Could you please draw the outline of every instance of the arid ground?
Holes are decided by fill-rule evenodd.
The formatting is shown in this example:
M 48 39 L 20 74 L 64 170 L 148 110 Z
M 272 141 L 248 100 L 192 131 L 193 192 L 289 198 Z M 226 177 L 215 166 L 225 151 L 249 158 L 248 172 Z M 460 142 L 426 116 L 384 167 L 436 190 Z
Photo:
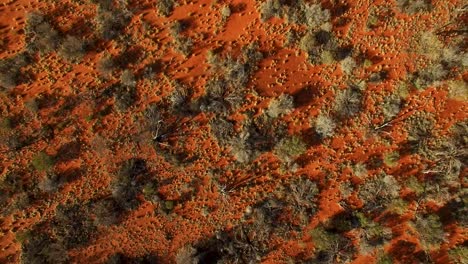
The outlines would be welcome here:
M 468 158 L 468 4 L 462 0 L 225 0 L 2 0 L 0 4 L 0 263 L 174 263 L 178 264 L 229 263 L 468 263 L 468 196 L 466 179 Z

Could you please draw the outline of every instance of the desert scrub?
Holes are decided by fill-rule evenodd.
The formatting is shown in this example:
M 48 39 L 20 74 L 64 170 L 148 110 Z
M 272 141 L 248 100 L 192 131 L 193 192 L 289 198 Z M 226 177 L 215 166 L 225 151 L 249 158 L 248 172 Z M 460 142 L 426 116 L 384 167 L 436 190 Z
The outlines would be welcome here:
M 80 61 L 82 61 L 81 60 L 85 54 L 85 47 L 84 42 L 80 39 L 74 36 L 67 36 L 62 42 L 59 48 L 58 52 L 61 57 L 70 62 L 72 62 L 76 63 Z
M 43 14 L 37 13 L 29 13 L 26 17 L 26 24 L 25 31 L 27 47 L 25 48 L 29 51 L 34 52 L 47 53 L 55 50 L 58 46 L 60 38 L 59 34 L 47 20 Z
M 28 55 L 24 53 L 19 54 L 14 56 L 10 58 L 0 60 L 0 88 L 11 89 L 22 82 L 25 78 L 24 73 L 23 75 L 20 68 L 27 66 L 30 61 L 30 59 Z
M 98 62 L 97 66 L 97 70 L 102 76 L 107 77 L 111 76 L 113 72 L 116 67 L 116 64 L 112 56 L 108 53 L 104 53 L 101 58 Z
M 88 205 L 74 204 L 72 205 L 61 205 L 57 206 L 56 215 L 51 224 L 51 228 L 55 238 L 58 243 L 68 249 L 83 245 L 90 241 L 96 234 L 96 227 L 90 217 Z
M 68 256 L 66 248 L 61 244 L 56 241 L 50 236 L 44 233 L 40 233 L 36 231 L 31 231 L 31 237 L 22 242 L 21 243 L 21 249 L 20 262 L 25 264 L 32 263 L 52 263 L 63 264 L 68 263 Z
M 323 24 L 329 23 L 331 18 L 330 11 L 326 9 L 323 9 L 321 5 L 319 4 L 309 4 L 307 3 L 303 5 L 303 10 L 305 18 L 305 24 L 311 29 L 316 29 L 321 27 L 325 25 Z
M 260 8 L 261 20 L 264 22 L 275 16 L 281 16 L 282 12 L 282 8 L 281 4 L 279 0 L 268 0 L 261 4 Z
M 319 263 L 335 263 L 337 259 L 346 260 L 350 259 L 352 255 L 354 250 L 352 246 L 350 241 L 344 236 L 340 234 L 334 233 L 327 230 L 321 226 L 319 226 L 312 230 L 310 234 L 313 240 L 315 251 L 315 260 Z
M 113 181 L 111 185 L 112 196 L 120 207 L 125 210 L 132 210 L 136 208 L 141 202 L 137 199 L 137 196 L 141 191 L 148 176 L 148 169 L 146 161 L 142 159 L 138 158 L 132 158 L 120 164 L 120 169 Z
M 444 231 L 443 226 L 438 215 L 434 214 L 429 214 L 425 215 L 417 215 L 413 223 L 414 228 L 416 229 L 419 234 L 419 238 L 424 249 L 427 250 L 434 248 L 439 248 L 440 244 L 445 241 L 445 235 Z
M 388 121 L 397 116 L 400 111 L 402 105 L 402 101 L 400 97 L 395 94 L 393 94 L 389 96 L 386 96 L 382 105 L 382 112 L 386 121 Z
M 120 80 L 121 80 L 121 84 L 128 87 L 135 87 L 136 85 L 136 80 L 135 76 L 131 70 L 127 69 L 122 72 Z
M 358 87 L 354 85 L 344 90 L 339 90 L 336 95 L 333 109 L 339 117 L 344 118 L 348 118 L 353 116 L 357 114 L 361 110 L 362 104 L 362 96 L 363 98 L 362 92 Z
M 383 159 L 384 164 L 389 167 L 394 167 L 399 164 L 398 163 L 400 156 L 398 151 L 392 151 L 394 152 L 385 153 Z
M 291 112 L 294 107 L 294 100 L 292 96 L 288 94 L 282 94 L 277 98 L 273 99 L 269 104 L 268 109 L 267 107 L 266 113 L 269 117 L 276 118 L 280 116 Z
M 156 7 L 160 15 L 165 16 L 165 17 L 170 16 L 174 8 L 176 3 L 175 4 L 174 0 L 160 0 L 156 2 Z
M 307 149 L 307 147 L 304 141 L 298 136 L 290 136 L 292 137 L 287 137 L 282 139 L 275 147 L 275 153 L 282 159 L 287 161 L 295 158 L 303 154 Z
M 382 212 L 395 199 L 399 197 L 399 193 L 400 187 L 398 183 L 392 175 L 381 174 L 371 179 L 367 179 L 363 185 L 359 186 L 359 191 L 358 195 L 360 199 L 364 202 L 364 207 L 365 213 L 370 212 Z
M 54 157 L 48 155 L 44 152 L 38 152 L 33 158 L 31 162 L 32 166 L 38 171 L 47 171 L 51 169 L 54 165 L 55 164 L 55 160 Z
M 99 36 L 105 40 L 111 40 L 117 38 L 129 23 L 131 19 L 132 15 L 129 11 L 125 10 L 117 9 L 105 9 L 98 6 L 98 10 L 96 18 L 98 36 Z
M 193 42 L 191 38 L 189 37 L 181 36 L 177 36 L 174 40 L 173 44 L 176 51 L 180 53 L 186 57 L 190 55 L 192 53 L 193 47 Z
M 390 228 L 386 228 L 368 218 L 362 213 L 355 213 L 359 220 L 360 226 L 362 230 L 366 245 L 361 246 L 368 246 L 372 247 L 384 245 L 383 244 L 388 241 L 392 239 L 392 232 Z
M 329 116 L 325 114 L 319 114 L 315 120 L 313 121 L 313 125 L 317 134 L 323 139 L 326 138 L 330 137 L 334 135 L 334 131 L 336 127 L 335 121 Z
M 428 12 L 432 11 L 433 7 L 431 0 L 398 0 L 396 1 L 398 6 L 401 10 L 402 11 L 409 14 L 413 14 L 421 12 Z
M 468 263 L 468 247 L 467 247 L 463 245 L 459 245 L 458 247 L 453 248 L 448 251 L 449 257 L 453 264 L 461 264 Z
M 226 22 L 229 17 L 230 17 L 232 12 L 230 6 L 228 5 L 223 5 L 223 8 L 222 6 L 220 13 L 221 11 L 221 17 L 223 22 Z

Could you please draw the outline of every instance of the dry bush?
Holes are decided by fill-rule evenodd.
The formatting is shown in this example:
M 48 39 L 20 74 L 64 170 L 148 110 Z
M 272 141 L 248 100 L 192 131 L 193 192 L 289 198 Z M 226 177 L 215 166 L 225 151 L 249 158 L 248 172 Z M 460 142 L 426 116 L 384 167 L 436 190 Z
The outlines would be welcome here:
M 282 13 L 280 1 L 276 0 L 268 0 L 263 3 L 262 4 L 260 8 L 261 20 L 264 22 L 275 16 L 281 16 L 281 12 Z
M 424 249 L 427 250 L 434 248 L 439 248 L 440 244 L 445 241 L 445 233 L 443 228 L 443 224 L 442 224 L 438 215 L 434 214 L 427 214 L 429 215 L 417 216 L 413 225 L 419 234 L 419 238 L 421 242 Z
M 363 185 L 359 186 L 359 197 L 364 203 L 364 210 L 377 213 L 381 212 L 395 199 L 399 197 L 399 193 L 400 187 L 398 183 L 393 176 L 389 175 L 382 174 L 371 179 L 367 179 Z
M 323 9 L 321 5 L 319 4 L 304 4 L 302 8 L 305 16 L 305 22 L 308 27 L 312 29 L 316 29 L 319 28 L 326 23 L 329 23 L 331 18 L 330 11 L 326 9 Z
M 131 70 L 127 69 L 122 72 L 120 80 L 123 85 L 129 87 L 135 87 L 136 85 L 136 80 L 135 76 Z
M 186 57 L 189 56 L 192 52 L 193 46 L 193 42 L 191 38 L 190 37 L 178 36 L 174 39 L 174 46 L 176 51 L 182 54 Z
M 98 8 L 98 13 L 96 19 L 98 26 L 98 32 L 101 37 L 106 40 L 110 40 L 114 39 L 120 35 L 130 21 L 132 14 L 127 11 L 117 9 L 109 10 L 105 10 L 101 8 Z
M 321 114 L 315 119 L 314 124 L 315 129 L 316 133 L 322 138 L 325 138 L 333 136 L 336 125 L 334 120 L 330 117 L 327 115 Z
M 26 26 L 25 30 L 27 46 L 27 50 L 34 52 L 47 53 L 57 49 L 60 38 L 59 34 L 46 19 L 42 14 L 38 13 L 28 13 L 26 19 Z
M 432 2 L 431 0 L 396 0 L 397 4 L 400 9 L 404 12 L 410 14 L 414 14 L 420 12 L 428 12 L 432 11 L 433 7 Z
M 159 13 L 160 14 L 166 17 L 171 15 L 176 3 L 175 4 L 174 0 L 158 0 L 156 7 Z
M 341 90 L 337 92 L 335 99 L 334 106 L 334 110 L 339 117 L 343 118 L 347 118 L 352 116 L 358 113 L 361 109 L 362 103 L 361 104 L 362 98 L 362 92 L 356 87 L 352 86 L 345 90 Z
M 20 54 L 11 58 L 5 59 L 0 59 L 0 88 L 11 89 L 20 83 L 24 77 L 21 72 L 21 68 L 27 65 L 30 59 L 24 54 Z
M 111 55 L 107 53 L 105 53 L 98 62 L 97 67 L 98 72 L 102 75 L 106 77 L 109 77 L 113 72 L 116 66 L 115 62 Z
M 277 98 L 273 99 L 270 103 L 265 113 L 266 113 L 269 117 L 276 118 L 282 115 L 290 113 L 294 107 L 294 99 L 291 95 L 287 94 L 282 94 Z
M 80 39 L 76 37 L 72 36 L 67 36 L 62 42 L 58 51 L 59 55 L 68 61 L 73 62 L 78 62 L 82 59 L 85 54 L 85 47 L 84 42 Z

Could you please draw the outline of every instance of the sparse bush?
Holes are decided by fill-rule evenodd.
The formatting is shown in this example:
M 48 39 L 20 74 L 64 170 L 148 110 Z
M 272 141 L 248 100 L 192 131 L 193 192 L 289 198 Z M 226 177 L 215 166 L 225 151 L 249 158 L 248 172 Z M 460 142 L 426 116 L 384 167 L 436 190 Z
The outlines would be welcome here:
M 132 158 L 122 163 L 120 170 L 117 176 L 114 180 L 112 184 L 112 195 L 115 200 L 119 206 L 125 210 L 132 210 L 136 208 L 140 203 L 137 197 L 143 187 L 143 184 L 148 172 L 146 161 L 138 158 Z
M 60 56 L 61 56 L 65 59 L 71 62 L 79 62 L 85 54 L 85 50 L 84 46 L 85 46 L 82 40 L 76 37 L 72 36 L 67 36 L 63 41 L 58 51 Z
M 291 136 L 293 137 L 288 137 L 281 140 L 275 147 L 275 153 L 282 159 L 287 161 L 303 154 L 307 149 L 307 147 L 300 137 L 296 136 Z
M 269 117 L 276 118 L 282 115 L 289 113 L 293 109 L 294 105 L 294 99 L 291 95 L 287 94 L 282 94 L 277 98 L 273 99 L 270 103 L 267 110 L 266 109 L 266 113 Z
M 174 0 L 158 0 L 156 7 L 159 13 L 160 14 L 166 17 L 171 15 L 172 12 L 174 8 L 175 4 Z
M 201 107 L 202 111 L 207 111 L 214 112 L 220 114 L 228 113 L 239 108 L 243 101 L 244 95 L 244 90 L 236 89 L 229 84 L 225 79 L 215 78 L 208 81 L 205 87 L 205 95 L 202 102 Z
M 27 240 L 21 243 L 21 251 L 20 262 L 26 264 L 32 264 L 51 263 L 64 264 L 69 262 L 67 251 L 63 244 L 56 242 L 48 235 L 43 233 L 34 232 L 30 235 L 30 239 Z
M 123 71 L 120 79 L 122 84 L 125 86 L 130 87 L 135 87 L 136 85 L 136 81 L 135 76 L 131 70 L 127 69 Z
M 28 13 L 26 20 L 26 29 L 25 27 L 26 35 L 26 41 L 28 44 L 27 48 L 29 51 L 36 52 L 47 53 L 57 49 L 60 38 L 58 32 L 47 22 L 45 17 L 41 14 L 37 13 Z
M 33 167 L 38 171 L 45 171 L 50 170 L 53 166 L 55 162 L 55 161 L 53 157 L 48 155 L 44 152 L 39 152 L 33 157 L 32 162 L 31 161 Z
M 96 19 L 98 26 L 98 32 L 101 37 L 106 40 L 111 40 L 119 36 L 121 32 L 127 25 L 130 21 L 132 15 L 130 12 L 117 9 L 111 10 L 105 10 L 101 8 L 98 8 L 98 13 Z
M 197 257 L 196 256 L 197 250 L 191 246 L 189 245 L 188 245 L 181 248 L 177 251 L 176 258 L 176 264 L 198 264 L 199 262 Z
M 429 215 L 417 216 L 415 221 L 414 226 L 418 232 L 421 243 L 425 250 L 429 250 L 433 248 L 438 248 L 441 243 L 445 241 L 445 235 L 444 231 L 443 226 L 438 216 L 434 214 L 427 214 Z
M 93 211 L 95 216 L 94 223 L 96 225 L 101 225 L 108 226 L 113 225 L 118 223 L 120 216 L 119 216 L 121 209 L 116 203 L 114 199 L 105 199 L 107 200 L 102 200 L 95 203 L 93 207 Z
M 224 5 L 221 9 L 221 17 L 223 21 L 226 21 L 231 15 L 231 10 L 229 6 L 230 5 Z
M 179 34 L 187 29 L 188 25 L 186 21 L 182 20 L 177 20 L 173 22 L 170 28 L 171 33 L 173 37 L 175 37 L 179 36 Z
M 56 215 L 52 223 L 52 229 L 58 243 L 68 249 L 84 245 L 96 235 L 96 228 L 90 218 L 87 208 L 78 204 L 73 205 L 59 205 L 57 208 Z
M 11 58 L 5 59 L 0 59 L 0 88 L 11 89 L 13 88 L 21 82 L 22 73 L 21 72 L 21 68 L 27 65 L 29 60 L 28 56 L 23 54 L 19 54 Z
M 60 187 L 61 183 L 59 180 L 59 177 L 55 174 L 48 174 L 43 180 L 39 182 L 38 187 L 40 190 L 45 192 L 50 193 L 57 191 L 58 188 Z
M 115 106 L 118 111 L 125 111 L 131 107 L 133 105 L 134 105 L 137 100 L 137 91 L 135 87 L 136 86 L 117 85 L 115 88 L 115 92 L 114 96 L 115 100 Z
M 276 0 L 267 0 L 262 4 L 260 8 L 261 20 L 265 22 L 274 16 L 280 16 L 281 12 L 281 6 L 280 1 Z
M 102 57 L 99 61 L 97 67 L 97 69 L 101 75 L 108 77 L 108 76 L 112 75 L 112 73 L 116 66 L 114 61 L 111 55 L 106 53 Z
M 384 116 L 387 121 L 392 119 L 394 117 L 399 113 L 401 108 L 402 102 L 400 97 L 394 94 L 393 95 L 385 97 L 382 107 L 382 111 Z
M 286 34 L 285 36 L 285 40 L 284 45 L 286 47 L 292 47 L 296 45 L 300 39 L 300 37 L 297 31 L 293 30 L 289 30 Z
M 316 254 L 314 259 L 315 263 L 334 263 L 338 259 L 345 262 L 351 258 L 354 250 L 350 241 L 344 236 L 330 232 L 325 229 L 321 226 L 319 226 L 312 230 L 310 233 L 312 237 L 315 249 Z
M 308 31 L 301 39 L 300 42 L 299 47 L 308 54 L 316 48 L 315 36 L 312 32 Z
M 433 8 L 431 0 L 397 0 L 397 4 L 403 12 L 410 14 L 412 14 L 420 12 L 430 12 Z
M 467 247 L 463 245 L 458 245 L 460 246 L 450 249 L 448 252 L 449 257 L 452 262 L 450 263 L 459 264 L 463 264 L 468 262 L 468 247 Z
M 329 10 L 325 9 L 324 10 L 320 4 L 304 4 L 303 9 L 303 11 L 305 15 L 305 21 L 307 26 L 312 29 L 316 29 L 320 27 L 324 24 L 329 22 L 331 17 L 330 12 Z
M 359 197 L 364 203 L 364 207 L 365 213 L 372 212 L 380 213 L 395 199 L 399 197 L 399 193 L 400 187 L 398 183 L 393 176 L 389 175 L 382 174 L 371 179 L 367 179 L 364 184 L 359 187 Z
M 336 125 L 333 119 L 328 116 L 329 115 L 320 114 L 315 120 L 314 125 L 316 133 L 322 138 L 325 138 L 333 136 Z
M 358 88 L 353 86 L 345 90 L 341 90 L 337 92 L 335 99 L 334 108 L 335 111 L 339 117 L 344 118 L 350 117 L 356 114 L 360 111 L 361 107 L 362 93 Z
M 189 37 L 187 37 L 179 36 L 175 38 L 174 43 L 175 48 L 177 52 L 179 52 L 185 56 L 185 57 L 189 56 L 192 52 L 193 46 L 193 42 L 191 38 Z

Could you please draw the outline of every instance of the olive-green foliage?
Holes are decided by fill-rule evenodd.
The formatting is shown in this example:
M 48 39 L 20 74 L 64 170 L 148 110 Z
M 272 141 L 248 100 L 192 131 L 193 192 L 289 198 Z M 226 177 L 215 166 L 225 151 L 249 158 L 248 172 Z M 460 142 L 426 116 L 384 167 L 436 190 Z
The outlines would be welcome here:
M 450 260 L 455 264 L 461 264 L 468 263 L 468 247 L 463 245 L 459 245 L 459 246 L 449 250 L 449 252 L 448 252 Z
M 418 216 L 414 222 L 414 226 L 419 233 L 419 237 L 423 247 L 426 249 L 434 248 L 438 248 L 445 239 L 444 237 L 445 235 L 443 227 L 438 215 L 434 214 L 427 214 L 429 215 Z
M 45 171 L 50 170 L 53 166 L 55 162 L 55 161 L 53 157 L 48 155 L 44 152 L 39 152 L 33 157 L 32 162 L 31 161 L 33 167 L 38 171 Z
M 389 175 L 382 174 L 371 179 L 367 179 L 364 184 L 359 187 L 359 198 L 363 200 L 364 204 L 364 210 L 366 211 L 381 212 L 387 208 L 395 199 L 399 197 L 399 191 L 400 187 L 398 183 L 393 176 Z
M 275 147 L 275 152 L 280 158 L 288 160 L 288 159 L 292 159 L 303 154 L 307 149 L 307 146 L 303 140 L 298 136 L 290 136 L 292 137 L 287 137 L 282 139 Z

